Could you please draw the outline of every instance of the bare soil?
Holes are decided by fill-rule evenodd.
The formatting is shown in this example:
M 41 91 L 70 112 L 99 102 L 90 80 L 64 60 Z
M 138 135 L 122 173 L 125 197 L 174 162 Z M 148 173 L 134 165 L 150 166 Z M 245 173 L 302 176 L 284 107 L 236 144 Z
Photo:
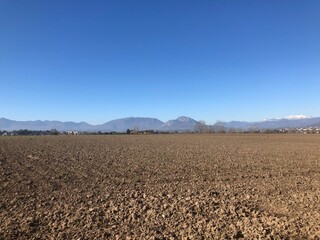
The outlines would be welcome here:
M 0 137 L 0 239 L 320 239 L 320 135 L 230 135 L 181 135 L 132 135 L 110 136 L 54 136 L 32 137 Z

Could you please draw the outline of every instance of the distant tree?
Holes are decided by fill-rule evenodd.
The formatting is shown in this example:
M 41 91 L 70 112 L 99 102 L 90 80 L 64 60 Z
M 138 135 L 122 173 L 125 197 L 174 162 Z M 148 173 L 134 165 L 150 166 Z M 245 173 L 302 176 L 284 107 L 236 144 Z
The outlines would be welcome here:
M 50 133 L 51 131 L 51 135 L 59 135 L 59 131 L 56 129 L 51 129 Z
M 133 129 L 135 132 L 139 132 L 139 126 L 138 125 L 134 125 Z
M 130 134 L 131 132 L 131 130 L 129 129 L 127 129 L 126 134 Z
M 30 131 L 26 129 L 21 129 L 17 131 L 14 132 L 18 135 L 24 135 L 22 136 L 30 135 Z
M 203 133 L 208 132 L 208 126 L 207 126 L 205 121 L 201 120 L 197 122 L 194 129 L 195 131 L 195 132 L 199 133 Z
M 223 133 L 225 132 L 225 123 L 223 121 L 219 121 L 219 119 L 213 126 L 213 130 L 214 132 Z

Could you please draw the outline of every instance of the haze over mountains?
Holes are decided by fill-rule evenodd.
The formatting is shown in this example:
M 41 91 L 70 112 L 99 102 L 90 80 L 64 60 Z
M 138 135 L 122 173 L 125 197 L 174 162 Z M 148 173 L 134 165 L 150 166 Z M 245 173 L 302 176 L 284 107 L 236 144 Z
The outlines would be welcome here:
M 280 119 L 268 119 L 263 121 L 255 122 L 235 121 L 227 122 L 223 125 L 227 128 L 242 129 L 242 130 L 251 129 L 270 129 L 291 128 L 296 128 L 315 127 L 319 127 L 320 125 L 320 117 L 309 117 L 297 118 L 292 116 Z
M 56 129 L 59 131 L 113 131 L 122 132 L 128 129 L 145 130 L 175 131 L 188 131 L 193 130 L 197 122 L 193 119 L 188 117 L 183 116 L 176 119 L 165 122 L 163 122 L 155 118 L 133 117 L 118 119 L 110 121 L 100 125 L 91 125 L 87 123 L 83 122 L 78 123 L 76 122 L 47 121 L 16 121 L 3 118 L 0 118 L 0 130 L 10 131 L 23 129 L 34 130 L 47 130 Z
M 123 132 L 128 129 L 145 130 L 174 131 L 193 131 L 198 122 L 190 117 L 181 116 L 176 119 L 163 122 L 156 118 L 138 117 L 132 117 L 113 120 L 100 125 L 91 125 L 85 122 L 72 122 L 50 121 L 47 120 L 43 121 L 38 120 L 34 121 L 15 121 L 4 118 L 0 118 L 0 130 L 10 131 L 23 129 L 34 130 L 47 130 L 56 129 L 59 131 L 112 131 Z M 268 129 L 291 128 L 316 127 L 320 127 L 320 117 L 309 117 L 301 115 L 294 115 L 280 119 L 270 119 L 258 122 L 234 121 L 224 122 L 224 127 L 227 129 L 239 129 L 243 130 L 252 129 Z

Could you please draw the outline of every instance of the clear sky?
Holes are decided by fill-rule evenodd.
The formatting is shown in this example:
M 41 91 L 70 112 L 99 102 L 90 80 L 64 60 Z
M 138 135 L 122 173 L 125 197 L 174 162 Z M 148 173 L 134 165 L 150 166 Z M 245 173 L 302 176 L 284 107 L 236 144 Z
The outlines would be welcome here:
M 0 0 L 0 116 L 16 120 L 41 120 L 84 121 L 95 124 L 118 118 L 133 116 L 154 117 L 164 121 L 183 115 L 212 123 L 218 120 L 243 120 L 252 121 L 298 114 L 320 116 L 320 0 L 201 0 L 145 0 L 83 1 L 47 0 Z

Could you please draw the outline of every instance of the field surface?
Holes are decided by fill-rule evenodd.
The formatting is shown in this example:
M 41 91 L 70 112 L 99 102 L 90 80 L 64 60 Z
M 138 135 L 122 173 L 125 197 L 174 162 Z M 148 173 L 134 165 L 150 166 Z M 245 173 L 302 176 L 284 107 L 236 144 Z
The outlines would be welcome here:
M 0 239 L 207 239 L 320 239 L 320 135 L 230 135 L 182 135 L 66 136 L 20 137 L 0 137 Z

